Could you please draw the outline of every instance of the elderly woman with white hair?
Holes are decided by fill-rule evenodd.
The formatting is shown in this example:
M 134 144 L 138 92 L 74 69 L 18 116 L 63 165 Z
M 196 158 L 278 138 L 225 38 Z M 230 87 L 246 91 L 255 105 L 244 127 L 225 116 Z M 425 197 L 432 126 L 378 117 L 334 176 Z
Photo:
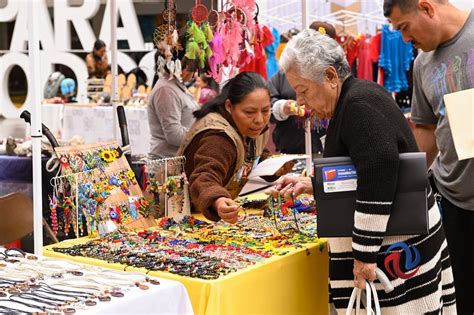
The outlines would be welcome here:
M 313 30 L 305 30 L 290 41 L 281 56 L 280 65 L 297 94 L 297 102 L 311 108 L 319 118 L 330 118 L 325 144 L 324 157 L 348 156 L 352 159 L 358 175 L 357 197 L 352 238 L 329 238 L 330 262 L 330 294 L 338 311 L 346 309 L 354 285 L 364 289 L 366 280 L 376 280 L 376 267 L 385 272 L 395 289 L 390 293 L 385 292 L 379 282 L 375 284 L 383 314 L 456 313 L 453 280 L 448 251 L 439 211 L 431 192 L 427 198 L 429 209 L 429 235 L 418 235 L 394 237 L 385 235 L 396 190 L 400 153 L 418 151 L 417 144 L 405 119 L 390 94 L 377 84 L 352 77 L 343 51 L 336 41 Z M 310 178 L 282 177 L 274 189 L 290 199 L 292 194 L 313 193 L 313 184 Z M 390 245 L 403 242 L 409 250 L 418 250 L 420 259 L 416 266 L 410 266 L 407 256 L 412 257 L 399 247 L 389 250 Z M 390 266 L 385 257 L 392 252 L 401 253 L 395 266 Z

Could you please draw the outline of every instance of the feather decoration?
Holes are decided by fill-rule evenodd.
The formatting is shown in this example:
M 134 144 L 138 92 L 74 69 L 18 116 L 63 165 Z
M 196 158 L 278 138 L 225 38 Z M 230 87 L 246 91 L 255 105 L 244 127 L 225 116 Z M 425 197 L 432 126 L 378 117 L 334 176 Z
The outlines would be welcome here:
M 166 63 L 165 59 L 161 56 L 159 56 L 158 61 L 158 65 L 157 67 L 159 71 L 159 74 L 162 76 L 166 73 L 164 68 L 166 64 Z
M 238 66 L 238 62 L 240 53 L 240 45 L 242 41 L 242 25 L 238 22 L 234 22 L 236 23 L 232 23 L 232 30 L 231 30 L 229 38 L 230 44 L 228 53 L 231 60 L 231 64 L 234 66 Z
M 175 68 L 175 63 L 174 61 L 171 61 L 167 62 L 166 66 L 169 72 L 169 80 L 172 80 L 174 78 Z
M 177 79 L 181 82 L 182 80 L 182 76 L 181 78 L 182 72 L 181 61 L 177 59 L 176 61 L 175 59 L 175 67 L 174 74 Z
M 204 23 L 201 29 L 205 35 L 207 42 L 211 42 L 213 38 L 214 35 L 210 26 L 208 22 Z
M 211 74 L 214 79 L 218 82 L 217 80 L 219 76 L 218 75 L 218 66 L 222 64 L 224 60 L 225 56 L 225 55 L 222 38 L 220 34 L 216 31 L 212 40 L 209 44 L 210 48 L 212 51 L 212 56 L 210 56 L 209 61 L 209 65 Z
M 177 47 L 179 39 L 178 31 L 175 29 L 172 34 L 171 37 L 171 46 L 173 47 Z
M 188 42 L 186 45 L 186 52 L 185 57 L 187 57 L 188 59 L 195 60 L 197 57 L 198 59 L 199 51 L 200 49 L 198 44 L 194 41 L 188 41 Z
M 195 22 L 191 22 L 189 28 L 188 26 L 187 34 L 189 39 L 194 41 L 199 44 L 206 43 L 207 43 L 206 37 L 202 30 L 199 28 Z
M 255 27 L 253 43 L 253 46 L 255 54 L 255 58 L 258 59 L 262 58 L 263 54 L 263 45 L 261 44 L 263 33 L 262 28 L 258 25 L 260 24 L 256 23 Z

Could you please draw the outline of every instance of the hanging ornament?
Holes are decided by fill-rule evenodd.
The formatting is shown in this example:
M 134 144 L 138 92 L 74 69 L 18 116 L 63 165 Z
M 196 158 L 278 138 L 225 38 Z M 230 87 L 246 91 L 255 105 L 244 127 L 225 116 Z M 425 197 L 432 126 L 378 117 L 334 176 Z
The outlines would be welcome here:
M 213 28 L 215 31 L 220 21 L 220 15 L 218 11 L 214 9 L 214 1 L 211 1 L 211 10 L 208 15 L 208 22 L 211 28 Z
M 192 10 L 192 17 L 194 22 L 199 25 L 207 20 L 208 16 L 208 12 L 207 7 L 201 4 L 201 0 L 196 0 L 195 5 L 195 6 Z

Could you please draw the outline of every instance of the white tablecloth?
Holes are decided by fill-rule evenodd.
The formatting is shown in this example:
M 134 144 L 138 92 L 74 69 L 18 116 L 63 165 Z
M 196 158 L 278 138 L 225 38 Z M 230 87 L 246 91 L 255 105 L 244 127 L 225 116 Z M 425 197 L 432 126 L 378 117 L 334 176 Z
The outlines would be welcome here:
M 145 291 L 137 288 L 132 291 L 126 293 L 126 296 L 122 298 L 114 298 L 109 302 L 101 302 L 88 310 L 78 310 L 77 314 L 168 314 L 194 314 L 190 300 L 184 285 L 178 282 L 163 279 L 159 279 L 161 285 L 149 285 L 150 289 Z
M 43 123 L 58 137 L 66 141 L 76 135 L 81 136 L 87 144 L 116 139 L 121 143 L 120 129 L 117 122 L 117 134 L 114 138 L 113 131 L 113 108 L 110 106 L 97 106 L 93 107 L 76 105 L 44 104 L 42 108 Z M 133 155 L 148 155 L 150 148 L 150 134 L 148 122 L 147 109 L 143 108 L 125 107 L 129 136 Z
M 97 305 L 83 309 L 75 306 L 76 314 L 176 314 L 194 314 L 189 296 L 183 284 L 179 282 L 160 278 L 149 277 L 159 281 L 160 285 L 154 285 L 147 282 L 148 290 L 142 290 L 137 287 L 131 287 L 127 288 L 123 297 L 112 297 L 110 301 L 106 302 L 100 302 L 96 299 Z M 12 302 L 6 301 L 6 298 L 0 298 L 0 306 L 8 307 L 31 312 L 36 310 Z M 71 261 L 59 259 L 53 259 L 55 265 L 64 265 L 64 269 L 71 268 Z M 77 270 L 81 270 L 88 274 L 92 272 L 100 272 L 103 268 L 92 266 L 88 266 Z M 127 272 L 114 270 L 115 273 L 110 275 L 110 281 L 117 280 L 119 275 L 123 273 L 126 280 Z M 51 285 L 59 280 L 46 277 L 45 282 Z M 64 278 L 73 278 L 80 282 L 82 277 L 76 277 L 65 273 Z M 8 268 L 19 268 L 19 264 L 6 263 Z M 74 263 L 74 271 L 75 269 L 82 264 Z M 74 291 L 74 288 L 64 288 L 64 290 L 69 290 Z M 5 251 L 0 246 L 0 252 Z M 24 300 L 26 303 L 31 301 Z

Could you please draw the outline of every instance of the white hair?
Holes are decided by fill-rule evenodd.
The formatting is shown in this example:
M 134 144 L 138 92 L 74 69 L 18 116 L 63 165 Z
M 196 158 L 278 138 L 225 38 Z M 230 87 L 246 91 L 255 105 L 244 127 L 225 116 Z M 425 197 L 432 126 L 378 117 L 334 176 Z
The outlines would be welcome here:
M 328 67 L 332 66 L 336 69 L 339 79 L 343 80 L 351 74 L 349 66 L 344 52 L 342 48 L 335 40 L 312 29 L 305 29 L 289 41 L 284 50 L 280 58 L 279 64 L 282 70 L 285 72 L 291 69 L 304 78 L 321 84 L 325 72 Z

